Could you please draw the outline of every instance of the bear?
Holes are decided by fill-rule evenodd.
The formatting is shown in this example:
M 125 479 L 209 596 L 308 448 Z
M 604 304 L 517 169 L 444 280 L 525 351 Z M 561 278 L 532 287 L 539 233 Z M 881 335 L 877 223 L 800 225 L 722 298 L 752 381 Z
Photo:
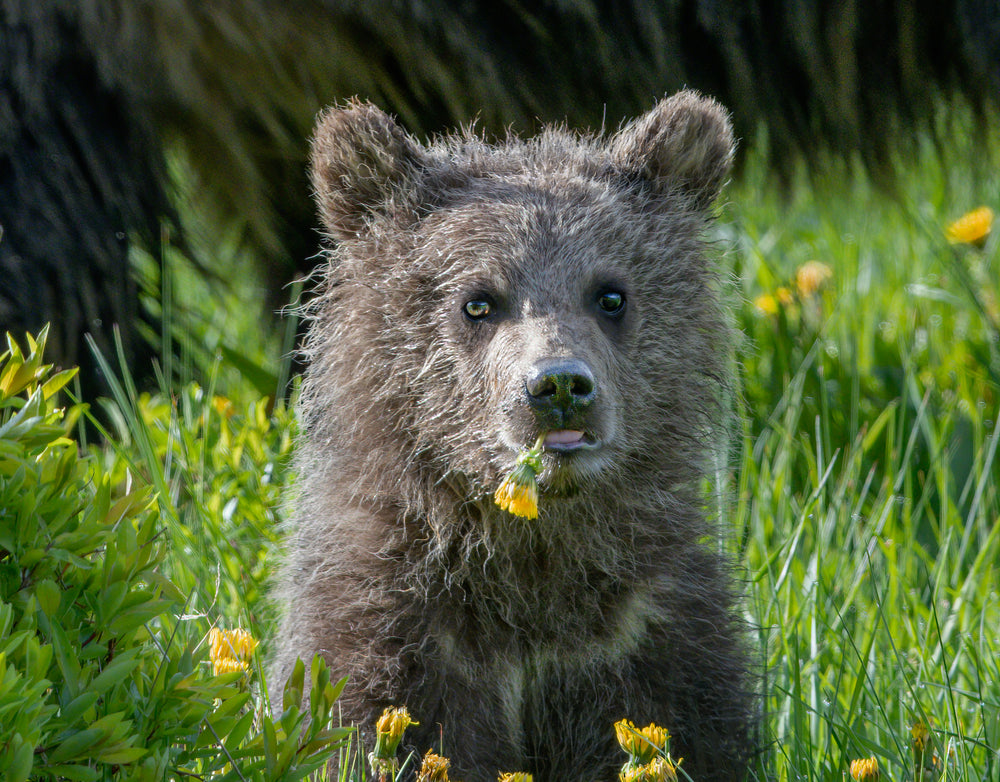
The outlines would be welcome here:
M 735 579 L 706 506 L 732 424 L 734 332 L 719 271 L 706 246 L 714 205 L 731 167 L 735 143 L 728 113 L 713 99 L 684 90 L 613 133 L 585 133 L 549 125 L 532 138 L 483 139 L 472 128 L 423 143 L 373 105 L 355 100 L 322 113 L 312 142 L 311 177 L 325 238 L 325 263 L 309 308 L 296 461 L 298 481 L 277 598 L 283 607 L 269 681 L 280 686 L 297 659 L 322 654 L 335 677 L 349 677 L 339 703 L 345 721 L 358 724 L 365 748 L 374 746 L 374 723 L 388 706 L 406 706 L 415 722 L 405 740 L 419 755 L 431 747 L 449 757 L 455 780 L 493 782 L 500 771 L 528 771 L 536 782 L 614 780 L 626 757 L 615 742 L 615 722 L 655 723 L 671 732 L 671 754 L 697 782 L 741 779 L 754 750 L 758 707 Z M 536 442 L 542 447 L 537 518 L 523 518 L 499 508 L 492 495 L 523 451 Z

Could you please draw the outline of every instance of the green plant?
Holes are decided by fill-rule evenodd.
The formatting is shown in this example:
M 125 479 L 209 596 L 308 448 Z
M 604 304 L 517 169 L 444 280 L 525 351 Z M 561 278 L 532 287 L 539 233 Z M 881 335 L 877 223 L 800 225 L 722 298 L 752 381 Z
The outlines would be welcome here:
M 214 676 L 206 660 L 207 616 L 186 614 L 194 593 L 181 590 L 167 574 L 167 544 L 160 502 L 149 481 L 121 482 L 96 457 L 80 451 L 71 433 L 86 406 L 57 407 L 58 393 L 74 373 L 52 374 L 42 359 L 46 333 L 29 339 L 26 353 L 8 336 L 8 349 L 0 358 L 0 777 L 11 782 L 32 779 L 107 780 L 116 779 L 157 780 L 195 776 L 228 781 L 246 779 L 297 780 L 323 766 L 349 732 L 330 725 L 339 690 L 320 658 L 313 661 L 309 710 L 300 709 L 305 688 L 305 667 L 300 664 L 287 684 L 281 714 L 272 719 L 245 670 Z

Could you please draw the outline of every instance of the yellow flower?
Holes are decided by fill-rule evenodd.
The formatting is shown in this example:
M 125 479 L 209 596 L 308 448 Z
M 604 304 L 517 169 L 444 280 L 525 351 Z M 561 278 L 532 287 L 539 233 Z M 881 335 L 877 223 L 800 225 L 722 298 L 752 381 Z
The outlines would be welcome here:
M 636 728 L 631 721 L 624 719 L 614 724 L 616 735 L 621 748 L 630 755 L 632 764 L 646 764 L 650 762 L 660 753 L 665 752 L 669 734 L 667 730 L 652 723 L 641 730 Z
M 533 777 L 531 774 L 524 772 L 506 772 L 500 774 L 498 778 L 498 782 L 533 782 Z
M 949 242 L 976 244 L 984 242 L 991 230 L 994 215 L 993 210 L 986 206 L 982 206 L 966 214 L 950 224 L 946 230 L 946 236 Z
M 514 468 L 501 484 L 494 494 L 494 501 L 500 508 L 518 516 L 530 519 L 538 518 L 538 498 L 539 494 L 536 476 L 543 470 L 541 454 L 545 434 L 541 434 L 532 448 L 520 454 Z
M 679 763 L 675 763 L 667 757 L 660 756 L 655 758 L 647 764 L 640 765 L 628 764 L 623 768 L 619 775 L 620 782 L 678 782 L 677 770 Z
M 505 479 L 495 493 L 494 500 L 499 507 L 515 515 L 529 519 L 538 518 L 538 488 L 535 473 L 528 465 L 518 464 Z
M 811 260 L 799 267 L 795 275 L 795 286 L 801 298 L 808 298 L 816 294 L 834 274 L 829 266 L 816 260 Z
M 249 666 L 245 663 L 239 660 L 230 658 L 221 658 L 213 660 L 213 674 L 217 676 L 228 673 L 239 671 L 245 672 L 249 670 Z
M 792 292 L 788 287 L 783 286 L 778 288 L 775 294 L 778 302 L 782 306 L 787 307 L 794 303 L 794 296 Z
M 212 403 L 217 412 L 221 415 L 227 418 L 231 418 L 235 412 L 234 404 L 226 397 L 215 395 L 212 400 Z
M 423 759 L 422 764 L 416 782 L 449 782 L 448 771 L 450 764 L 449 760 L 428 750 Z
M 223 630 L 213 627 L 210 631 L 209 637 L 210 641 L 210 655 L 213 660 L 225 658 L 247 660 L 251 657 L 259 643 L 245 629 Z
M 406 707 L 387 707 L 376 723 L 376 742 L 375 747 L 368 757 L 376 777 L 396 770 L 396 760 L 395 755 L 404 732 L 411 724 L 417 724 L 410 716 Z
M 249 671 L 249 662 L 259 642 L 244 629 L 224 630 L 213 627 L 209 632 L 210 652 L 210 658 L 213 664 L 214 675 L 240 670 Z
M 852 779 L 860 782 L 878 782 L 880 775 L 877 759 L 874 756 L 866 759 L 857 759 L 852 761 L 850 767 L 850 771 Z
M 923 722 L 918 720 L 911 726 L 912 744 L 915 751 L 920 752 L 924 751 L 928 745 L 930 737 L 930 732 L 929 727 Z
M 771 316 L 777 316 L 779 309 L 779 304 L 775 296 L 768 294 L 763 294 L 755 298 L 754 304 L 757 309 L 764 314 Z

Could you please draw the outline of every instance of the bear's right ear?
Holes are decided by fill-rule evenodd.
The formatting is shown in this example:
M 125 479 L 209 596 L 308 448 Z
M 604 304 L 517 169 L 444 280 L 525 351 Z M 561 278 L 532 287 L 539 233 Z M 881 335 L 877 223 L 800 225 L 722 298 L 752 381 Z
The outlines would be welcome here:
M 331 235 L 339 239 L 349 238 L 364 230 L 369 218 L 385 208 L 394 195 L 402 192 L 420 158 L 419 147 L 391 117 L 371 104 L 353 101 L 345 106 L 327 109 L 320 115 L 312 142 L 311 153 L 311 180 L 321 218 Z

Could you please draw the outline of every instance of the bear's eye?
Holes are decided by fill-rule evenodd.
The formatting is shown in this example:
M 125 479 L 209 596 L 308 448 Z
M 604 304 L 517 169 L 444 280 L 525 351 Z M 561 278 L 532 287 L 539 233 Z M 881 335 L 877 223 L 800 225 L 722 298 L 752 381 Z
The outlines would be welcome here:
M 617 291 L 610 290 L 601 292 L 597 298 L 598 305 L 603 312 L 610 315 L 620 315 L 623 311 L 625 307 L 625 295 Z
M 464 306 L 464 312 L 467 317 L 472 320 L 483 320 L 491 314 L 492 308 L 490 301 L 483 299 L 474 299 L 467 302 Z

